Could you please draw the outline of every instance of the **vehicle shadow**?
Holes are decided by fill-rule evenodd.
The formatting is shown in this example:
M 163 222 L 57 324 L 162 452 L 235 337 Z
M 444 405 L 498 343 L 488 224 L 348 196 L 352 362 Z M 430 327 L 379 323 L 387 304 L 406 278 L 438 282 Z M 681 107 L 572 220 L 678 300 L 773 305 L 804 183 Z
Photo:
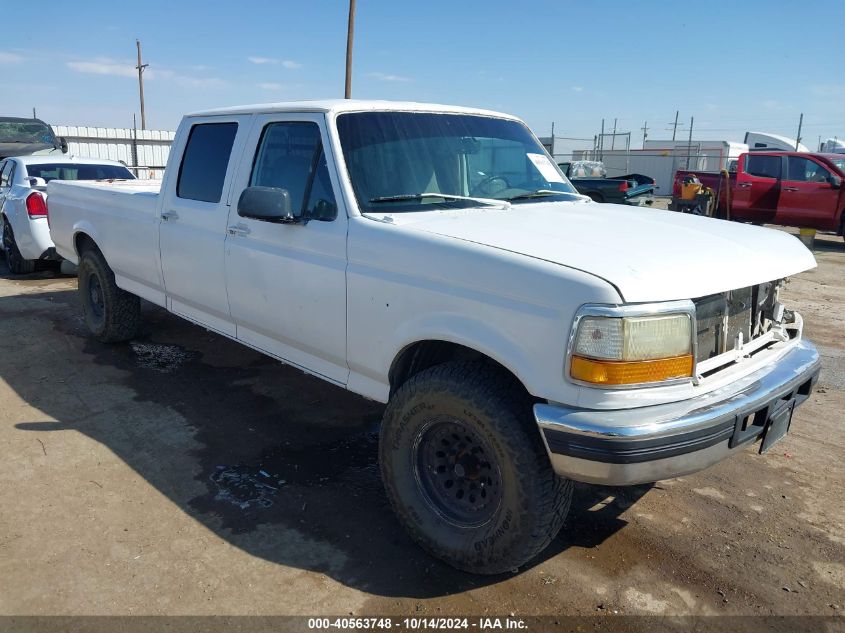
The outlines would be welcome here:
M 43 323 L 46 338 L 66 339 L 67 362 L 74 364 L 75 378 L 54 386 L 46 368 L 56 362 L 55 346 L 45 345 L 26 350 L 31 356 L 23 369 L 6 354 L 0 356 L 0 374 L 19 396 L 57 422 L 20 422 L 15 428 L 26 431 L 76 430 L 103 444 L 189 516 L 231 544 L 254 556 L 287 566 L 321 572 L 349 586 L 380 596 L 426 598 L 447 595 L 497 582 L 504 577 L 480 577 L 459 572 L 427 556 L 406 535 L 394 517 L 382 489 L 377 462 L 377 432 L 383 406 L 309 376 L 149 305 L 144 306 L 144 329 L 136 342 L 106 346 L 90 338 L 79 315 L 75 291 L 45 292 L 0 298 L 0 318 L 19 317 Z M 578 485 L 567 523 L 556 541 L 530 567 L 572 547 L 594 548 L 627 524 L 619 515 L 649 490 L 649 486 L 613 490 Z M 112 384 L 131 391 L 133 396 L 114 397 Z M 74 397 L 61 397 L 62 389 L 72 389 Z
M 834 236 L 836 239 L 821 239 L 817 238 L 814 242 L 812 251 L 831 252 L 845 252 L 845 240 L 840 236 Z

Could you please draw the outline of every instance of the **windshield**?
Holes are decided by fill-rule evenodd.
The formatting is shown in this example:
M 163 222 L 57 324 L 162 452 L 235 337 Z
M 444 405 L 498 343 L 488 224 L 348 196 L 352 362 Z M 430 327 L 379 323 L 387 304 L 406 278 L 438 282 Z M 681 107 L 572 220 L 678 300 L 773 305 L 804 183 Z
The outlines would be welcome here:
M 55 145 L 55 136 L 48 125 L 38 120 L 16 121 L 0 120 L 0 143 L 10 143 L 14 142 L 27 143 L 41 143 L 49 145 Z
M 100 164 L 86 164 L 57 163 L 53 164 L 30 164 L 26 166 L 27 176 L 42 178 L 47 182 L 54 180 L 96 180 L 119 179 L 134 179 L 133 174 L 126 168 L 120 165 Z
M 831 159 L 831 161 L 840 171 L 845 172 L 845 156 L 842 157 L 844 158 L 838 159 Z
M 337 120 L 338 133 L 354 191 L 362 212 L 383 211 L 413 211 L 461 207 L 477 207 L 491 200 L 512 200 L 528 202 L 542 198 L 573 198 L 577 193 L 526 127 L 516 121 L 473 115 L 406 112 L 366 112 L 341 114 Z

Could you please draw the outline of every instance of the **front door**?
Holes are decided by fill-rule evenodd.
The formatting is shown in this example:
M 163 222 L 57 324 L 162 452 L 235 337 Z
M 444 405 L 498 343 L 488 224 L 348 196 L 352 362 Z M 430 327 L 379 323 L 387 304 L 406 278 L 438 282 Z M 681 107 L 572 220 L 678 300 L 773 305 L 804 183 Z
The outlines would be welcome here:
M 174 313 L 230 336 L 235 336 L 235 327 L 231 319 L 226 291 L 224 249 L 233 168 L 228 168 L 238 160 L 249 130 L 250 116 L 210 117 L 197 120 L 174 145 L 174 152 L 184 145 L 181 163 L 176 173 L 169 174 L 168 187 L 163 187 L 159 236 L 162 270 L 169 309 Z M 176 187 L 170 184 L 176 178 Z
M 832 186 L 833 174 L 823 165 L 809 158 L 797 156 L 789 156 L 787 160 L 787 173 L 783 183 L 776 217 L 779 224 L 827 230 L 837 230 L 837 205 L 840 191 Z
M 752 154 L 745 154 L 745 160 L 738 170 L 731 209 L 731 218 L 760 223 L 766 223 L 774 221 L 779 199 L 782 158 L 778 155 L 762 154 Z
M 347 216 L 341 198 L 336 194 L 340 189 L 322 114 L 280 114 L 258 116 L 249 138 L 233 192 L 226 242 L 226 269 L 229 303 L 239 339 L 280 359 L 340 384 L 346 384 L 349 372 L 346 363 L 346 250 Z M 308 219 L 306 224 L 282 224 L 238 216 L 237 200 L 247 186 L 270 187 L 287 190 L 293 214 Z

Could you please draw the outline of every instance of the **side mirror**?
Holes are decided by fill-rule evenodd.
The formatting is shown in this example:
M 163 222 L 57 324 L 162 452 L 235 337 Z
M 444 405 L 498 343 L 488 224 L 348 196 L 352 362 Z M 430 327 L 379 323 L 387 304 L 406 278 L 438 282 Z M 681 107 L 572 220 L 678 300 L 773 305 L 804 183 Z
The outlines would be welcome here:
M 284 224 L 293 224 L 302 223 L 302 218 L 292 215 L 290 193 L 285 189 L 271 187 L 253 186 L 244 189 L 239 198 L 237 210 L 239 216 L 269 222 Z
M 68 145 L 67 141 L 65 137 L 59 137 L 58 142 L 59 140 L 59 146 L 61 150 L 64 154 L 68 153 Z
M 842 185 L 842 179 L 841 177 L 836 175 L 832 175 L 830 179 L 830 183 L 833 189 L 840 189 Z

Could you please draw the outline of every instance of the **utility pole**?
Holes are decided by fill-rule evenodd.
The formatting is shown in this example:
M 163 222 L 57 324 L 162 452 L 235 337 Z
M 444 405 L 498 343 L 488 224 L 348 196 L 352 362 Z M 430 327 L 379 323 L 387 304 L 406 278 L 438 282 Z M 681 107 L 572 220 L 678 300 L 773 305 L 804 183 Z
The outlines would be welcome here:
M 673 133 L 672 140 L 675 141 L 678 124 L 679 111 L 676 111 L 676 113 L 674 121 Z
M 347 35 L 346 62 L 345 95 L 345 99 L 351 99 L 352 81 L 352 58 L 354 31 L 355 8 L 356 4 L 355 0 L 349 0 L 348 30 Z
M 33 119 L 37 119 L 36 113 L 36 109 L 34 106 L 33 108 Z
M 145 106 L 143 80 L 143 72 L 150 64 L 142 64 L 141 46 L 140 41 L 136 38 L 137 58 L 137 64 L 136 68 L 138 71 L 139 89 L 140 101 L 141 127 L 142 130 L 146 130 Z
M 599 160 L 603 160 L 603 141 L 605 126 L 605 120 L 603 117 L 601 125 L 601 133 L 599 137 Z
M 642 147 L 644 150 L 645 146 L 645 143 L 648 136 L 648 130 L 647 121 L 645 121 L 643 127 L 641 128 L 643 132 L 643 143 Z
M 549 154 L 553 156 L 554 155 L 555 137 L 555 122 L 553 121 L 551 125 L 551 140 L 550 145 Z
M 612 139 L 612 145 L 611 150 L 615 150 L 615 138 L 617 130 L 617 120 L 615 117 L 614 122 L 613 132 Z
M 798 133 L 796 139 L 796 143 L 795 150 L 798 151 L 799 149 L 800 144 L 801 140 L 801 135 L 803 120 L 803 113 L 801 113 L 799 118 Z
M 691 121 L 690 125 L 688 143 L 688 149 L 686 165 L 686 169 L 689 170 L 690 168 L 690 164 L 692 141 L 693 127 L 694 121 L 694 117 L 691 117 Z

